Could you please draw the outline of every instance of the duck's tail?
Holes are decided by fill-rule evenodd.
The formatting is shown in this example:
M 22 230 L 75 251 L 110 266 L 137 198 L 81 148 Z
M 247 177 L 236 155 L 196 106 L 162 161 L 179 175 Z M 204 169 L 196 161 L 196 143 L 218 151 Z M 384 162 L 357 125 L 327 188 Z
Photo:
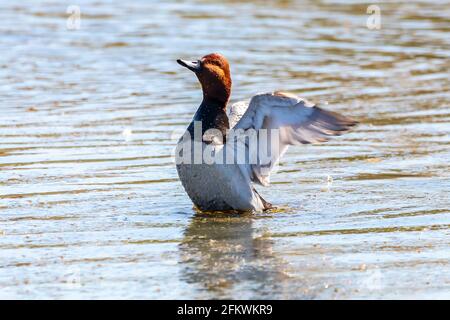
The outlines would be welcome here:
M 263 198 L 262 197 L 257 191 L 254 187 L 253 190 L 258 196 L 263 204 L 264 207 L 263 210 L 266 211 L 273 208 L 273 205 L 267 201 Z

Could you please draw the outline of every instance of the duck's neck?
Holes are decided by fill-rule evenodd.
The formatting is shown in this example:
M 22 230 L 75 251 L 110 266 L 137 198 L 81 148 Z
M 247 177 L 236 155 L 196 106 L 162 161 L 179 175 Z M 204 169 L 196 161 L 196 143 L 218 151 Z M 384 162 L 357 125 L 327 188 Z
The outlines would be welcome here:
M 194 139 L 194 121 L 200 121 L 202 125 L 202 136 L 207 130 L 212 129 L 217 129 L 221 131 L 223 137 L 225 137 L 229 128 L 229 124 L 228 117 L 226 113 L 227 101 L 220 101 L 212 99 L 203 99 L 203 100 L 196 113 L 194 116 L 193 121 L 190 125 L 188 129 L 191 135 L 192 139 Z

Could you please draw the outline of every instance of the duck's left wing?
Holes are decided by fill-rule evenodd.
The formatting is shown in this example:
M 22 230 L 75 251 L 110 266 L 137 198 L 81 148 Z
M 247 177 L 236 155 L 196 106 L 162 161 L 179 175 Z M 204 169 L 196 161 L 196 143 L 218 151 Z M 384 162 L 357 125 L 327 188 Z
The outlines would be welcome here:
M 268 185 L 271 170 L 278 161 L 289 145 L 305 144 L 323 142 L 327 141 L 330 137 L 340 135 L 351 129 L 357 122 L 349 118 L 333 112 L 325 110 L 316 106 L 312 103 L 291 94 L 277 92 L 257 95 L 252 98 L 246 111 L 233 128 L 234 130 L 241 129 L 245 131 L 252 129 L 258 130 L 266 128 L 269 135 L 276 134 L 278 138 L 278 144 L 269 143 L 261 144 L 259 132 L 258 135 L 258 162 L 241 166 L 250 176 L 252 181 L 264 185 Z M 265 158 L 271 158 L 269 162 L 261 162 L 261 152 L 265 152 Z

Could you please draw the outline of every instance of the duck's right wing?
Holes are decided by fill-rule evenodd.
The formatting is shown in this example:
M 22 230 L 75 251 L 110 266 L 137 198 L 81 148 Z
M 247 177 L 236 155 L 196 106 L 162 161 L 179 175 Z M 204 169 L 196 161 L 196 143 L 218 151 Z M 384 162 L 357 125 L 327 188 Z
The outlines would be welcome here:
M 358 122 L 339 114 L 322 109 L 309 102 L 294 95 L 278 92 L 273 93 L 263 94 L 254 96 L 245 112 L 233 128 L 235 130 L 241 129 L 245 131 L 252 129 L 258 130 L 267 128 L 267 132 L 272 132 L 276 133 L 278 138 L 277 145 L 270 143 L 262 144 L 258 135 L 258 163 L 252 163 L 241 166 L 250 176 L 252 181 L 264 185 L 269 185 L 270 172 L 282 155 L 287 149 L 289 145 L 305 144 L 323 142 L 327 141 L 330 137 L 340 135 L 351 129 Z M 261 163 L 260 152 L 265 152 L 265 156 L 270 156 L 270 163 Z

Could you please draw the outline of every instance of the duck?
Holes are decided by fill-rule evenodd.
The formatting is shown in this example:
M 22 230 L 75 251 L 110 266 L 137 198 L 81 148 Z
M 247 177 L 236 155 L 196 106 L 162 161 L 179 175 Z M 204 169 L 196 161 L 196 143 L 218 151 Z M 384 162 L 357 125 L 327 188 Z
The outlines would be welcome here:
M 217 211 L 260 212 L 276 208 L 270 202 L 265 200 L 256 189 L 255 185 L 270 186 L 270 175 L 275 171 L 280 159 L 290 146 L 326 142 L 332 137 L 341 135 L 351 130 L 358 122 L 351 118 L 325 109 L 292 93 L 278 91 L 256 94 L 249 100 L 237 102 L 228 107 L 231 94 L 232 82 L 229 62 L 222 54 L 212 53 L 194 61 L 178 59 L 177 63 L 194 73 L 201 86 L 203 98 L 185 132 L 178 141 L 175 152 L 177 174 L 184 189 L 196 208 L 202 211 Z

